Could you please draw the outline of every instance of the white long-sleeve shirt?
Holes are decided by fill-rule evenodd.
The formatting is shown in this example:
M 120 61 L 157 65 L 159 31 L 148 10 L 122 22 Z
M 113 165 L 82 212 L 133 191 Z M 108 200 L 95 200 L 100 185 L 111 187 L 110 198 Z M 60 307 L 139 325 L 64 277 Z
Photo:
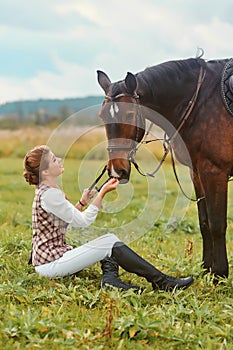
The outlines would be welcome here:
M 46 212 L 51 213 L 68 223 L 70 227 L 76 227 L 83 228 L 87 227 L 92 224 L 95 220 L 99 210 L 96 206 L 92 204 L 87 207 L 83 212 L 79 211 L 76 207 L 65 198 L 65 194 L 59 189 L 54 188 L 50 188 L 44 192 L 41 197 L 41 206 Z

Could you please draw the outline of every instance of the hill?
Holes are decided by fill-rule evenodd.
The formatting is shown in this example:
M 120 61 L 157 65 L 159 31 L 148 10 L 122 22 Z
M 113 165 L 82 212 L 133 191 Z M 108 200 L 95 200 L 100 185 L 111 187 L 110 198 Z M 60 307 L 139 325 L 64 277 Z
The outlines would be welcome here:
M 101 96 L 88 96 L 90 97 L 78 98 L 56 99 L 46 99 L 30 100 L 20 101 L 8 102 L 4 104 L 0 105 L 0 116 L 15 115 L 26 115 L 35 113 L 40 110 L 44 110 L 51 115 L 58 115 L 62 108 L 66 107 L 74 112 L 76 112 L 94 105 L 100 104 L 104 98 Z
M 100 105 L 103 100 L 103 96 L 88 96 L 90 97 L 78 98 L 54 99 L 23 100 L 21 101 L 8 102 L 0 105 L 0 124 L 1 128 L 11 128 L 16 126 L 20 123 L 28 124 L 36 124 L 43 125 L 51 122 L 52 121 L 56 121 L 62 120 L 75 113 L 89 108 L 93 106 Z M 83 124 L 92 124 L 96 122 L 97 114 L 90 113 L 87 109 L 85 112 L 85 118 L 83 118 Z

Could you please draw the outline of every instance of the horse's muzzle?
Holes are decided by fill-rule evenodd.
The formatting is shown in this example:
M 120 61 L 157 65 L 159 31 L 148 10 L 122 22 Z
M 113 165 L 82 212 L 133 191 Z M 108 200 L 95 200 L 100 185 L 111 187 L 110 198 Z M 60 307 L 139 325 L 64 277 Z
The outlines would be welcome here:
M 115 169 L 112 165 L 109 169 L 108 167 L 108 174 L 110 177 L 114 177 L 119 179 L 119 183 L 122 184 L 124 184 L 128 182 L 129 181 L 130 171 L 128 171 L 124 169 L 120 168 L 121 169 Z

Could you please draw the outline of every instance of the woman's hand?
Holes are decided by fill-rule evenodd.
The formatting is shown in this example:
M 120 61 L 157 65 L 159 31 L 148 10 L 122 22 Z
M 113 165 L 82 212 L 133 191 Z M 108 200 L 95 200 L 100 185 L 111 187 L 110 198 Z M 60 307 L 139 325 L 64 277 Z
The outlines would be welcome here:
M 104 184 L 99 193 L 100 193 L 100 194 L 102 198 L 106 195 L 105 194 L 111 191 L 116 190 L 117 185 L 119 184 L 119 180 L 116 178 L 111 178 L 108 182 Z
M 116 190 L 117 185 L 119 184 L 119 180 L 116 178 L 112 178 L 106 183 L 105 183 L 94 200 L 93 200 L 92 204 L 98 207 L 99 209 L 101 206 L 103 197 L 109 192 L 115 190 Z M 82 195 L 81 200 L 77 203 L 76 207 L 78 210 L 82 211 L 96 193 L 98 191 L 94 190 L 85 189 Z
M 82 196 L 80 201 L 86 206 L 94 196 L 95 195 L 97 191 L 94 188 L 93 190 L 85 189 L 83 192 Z
M 107 183 L 103 185 L 103 186 L 96 197 L 92 203 L 94 205 L 98 207 L 99 208 L 101 208 L 102 202 L 102 200 L 106 193 L 110 192 L 111 191 L 116 190 L 117 185 L 119 184 L 119 180 L 115 178 L 111 178 Z

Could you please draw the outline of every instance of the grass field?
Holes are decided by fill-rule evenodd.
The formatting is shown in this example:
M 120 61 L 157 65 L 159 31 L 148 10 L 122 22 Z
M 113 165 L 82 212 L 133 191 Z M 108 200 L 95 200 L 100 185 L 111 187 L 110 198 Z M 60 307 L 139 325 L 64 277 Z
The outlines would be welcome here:
M 86 239 L 109 231 L 117 234 L 133 248 L 165 273 L 179 276 L 194 275 L 195 283 L 187 291 L 154 292 L 149 284 L 142 278 L 121 271 L 123 279 L 144 287 L 145 291 L 140 295 L 136 295 L 132 292 L 104 291 L 100 289 L 101 272 L 99 263 L 74 276 L 53 280 L 39 277 L 27 263 L 31 246 L 31 206 L 35 189 L 25 183 L 22 174 L 22 156 L 25 146 L 19 144 L 20 155 L 10 153 L 10 157 L 0 159 L 0 239 L 0 264 L 1 268 L 0 285 L 0 349 L 70 349 L 119 349 L 173 349 L 182 350 L 203 349 L 208 350 L 233 349 L 233 200 L 233 182 L 230 183 L 227 244 L 230 269 L 230 277 L 226 280 L 221 280 L 218 286 L 213 286 L 211 275 L 204 275 L 201 266 L 202 242 L 199 230 L 195 203 L 190 203 L 180 195 L 169 164 L 165 164 L 160 174 L 149 183 L 133 170 L 131 184 L 120 187 L 118 194 L 110 194 L 92 229 L 85 232 L 70 232 L 67 238 L 74 244 L 82 243 Z M 61 185 L 72 202 L 78 201 L 80 194 L 79 182 L 82 188 L 89 185 L 103 164 L 102 160 L 86 159 L 84 163 L 81 159 L 66 159 L 65 164 L 66 171 L 62 178 Z M 181 174 L 183 184 L 189 191 L 189 178 Z M 26 145 L 31 147 L 32 142 Z

